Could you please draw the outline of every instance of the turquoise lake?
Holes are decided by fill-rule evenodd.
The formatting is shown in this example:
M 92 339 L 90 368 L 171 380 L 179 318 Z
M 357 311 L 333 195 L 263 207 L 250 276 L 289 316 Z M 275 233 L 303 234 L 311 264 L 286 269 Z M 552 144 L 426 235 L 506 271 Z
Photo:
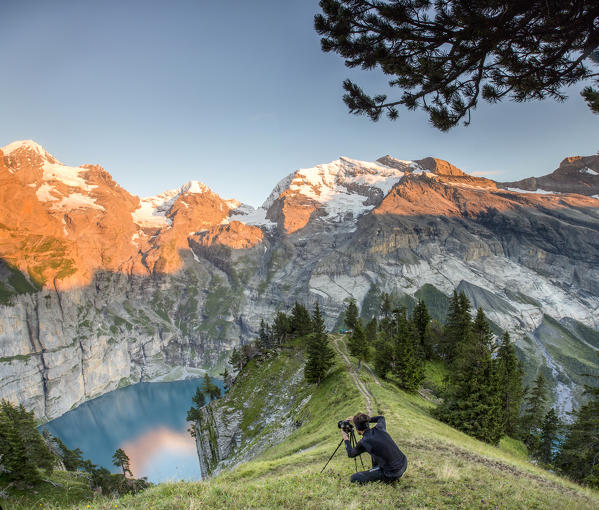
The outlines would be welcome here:
M 186 414 L 192 403 L 192 398 L 202 379 L 191 379 L 171 382 L 140 383 L 116 390 L 84 403 L 75 409 L 40 427 L 59 437 L 69 449 L 80 448 L 83 452 L 83 457 L 114 472 L 120 472 L 112 463 L 112 456 L 117 448 L 123 448 L 131 460 L 131 469 L 136 478 L 147 477 L 149 481 L 156 483 L 171 480 L 200 480 L 201 476 L 195 443 L 187 430 Z M 212 379 L 223 391 L 223 380 Z

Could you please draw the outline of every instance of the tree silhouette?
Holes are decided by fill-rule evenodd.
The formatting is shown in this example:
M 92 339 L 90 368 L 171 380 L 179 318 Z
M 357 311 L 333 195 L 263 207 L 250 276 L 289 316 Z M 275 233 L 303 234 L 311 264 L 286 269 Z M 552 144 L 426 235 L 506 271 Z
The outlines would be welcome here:
M 451 0 L 438 1 L 416 0 L 320 0 L 322 12 L 315 16 L 315 29 L 321 36 L 322 51 L 338 53 L 350 68 L 360 67 L 366 70 L 379 69 L 390 78 L 388 86 L 402 91 L 397 99 L 388 99 L 386 94 L 370 96 L 349 79 L 344 82 L 344 100 L 351 114 L 365 115 L 375 122 L 385 112 L 392 121 L 398 117 L 398 107 L 403 106 L 411 110 L 420 108 L 427 112 L 431 123 L 440 130 L 449 130 L 464 119 L 466 125 L 470 123 L 470 114 L 481 98 L 492 104 L 508 97 L 517 102 L 543 99 L 549 97 L 562 101 L 566 98 L 562 88 L 599 75 L 593 61 L 597 59 L 599 43 L 599 3 L 595 0 Z M 588 86 L 582 93 L 594 113 L 599 113 L 599 91 Z
M 134 476 L 133 475 L 130 468 L 130 460 L 129 458 L 123 449 L 119 448 L 115 452 L 112 458 L 114 465 L 121 468 L 123 470 L 123 474 L 125 477 L 128 472 L 130 476 Z

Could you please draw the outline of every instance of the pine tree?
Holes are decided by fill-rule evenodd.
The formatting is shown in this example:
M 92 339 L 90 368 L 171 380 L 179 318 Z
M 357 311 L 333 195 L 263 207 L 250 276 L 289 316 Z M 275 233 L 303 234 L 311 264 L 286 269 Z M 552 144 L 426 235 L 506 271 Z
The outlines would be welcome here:
M 599 489 L 599 377 L 595 375 L 586 375 L 594 378 L 594 386 L 585 386 L 585 394 L 589 397 L 589 401 L 577 410 L 573 423 L 567 427 L 565 441 L 555 461 L 556 466 L 569 476 L 580 482 Z
M 290 324 L 293 335 L 297 337 L 305 336 L 312 332 L 312 323 L 310 315 L 305 306 L 296 302 L 292 310 Z
M 510 339 L 509 333 L 505 331 L 496 359 L 497 367 L 500 380 L 502 407 L 502 414 L 504 421 L 504 432 L 511 437 L 516 437 L 519 432 L 519 418 L 520 408 L 524 392 L 522 384 L 523 374 L 523 369 L 519 359 L 517 358 L 515 349 Z
M 418 340 L 424 353 L 425 353 L 427 359 L 431 359 L 432 355 L 429 345 L 427 345 L 426 339 L 431 318 L 425 303 L 421 298 L 416 305 L 412 313 L 412 319 L 418 336 Z
M 393 360 L 393 345 L 386 332 L 383 330 L 379 334 L 375 343 L 374 368 L 375 373 L 382 379 L 386 379 L 388 373 L 391 369 Z
M 421 350 L 417 333 L 412 322 L 407 320 L 405 307 L 401 307 L 396 314 L 396 318 L 397 330 L 394 339 L 394 362 L 392 366 L 393 373 L 397 380 L 400 387 L 408 391 L 414 391 L 419 388 L 424 378 L 424 363 L 422 350 Z
M 223 371 L 219 375 L 222 377 L 223 381 L 223 388 L 225 393 L 229 391 L 231 387 L 232 383 L 232 379 L 230 374 L 226 366 Z
M 262 318 L 261 320 L 259 332 L 259 346 L 260 350 L 264 352 L 268 350 L 271 346 L 271 339 L 270 326 Z
M 25 446 L 15 422 L 15 415 L 17 411 L 9 402 L 3 399 L 0 405 L 0 444 L 2 455 L 2 461 L 6 476 L 8 480 L 22 487 L 32 486 L 40 482 L 41 478 L 35 465 L 27 456 Z
M 540 438 L 540 443 L 537 451 L 535 455 L 537 458 L 546 464 L 551 464 L 553 461 L 560 428 L 560 422 L 557 414 L 554 408 L 552 408 L 546 413 L 541 427 Z
M 437 409 L 435 413 L 441 420 L 477 438 L 496 445 L 503 434 L 504 422 L 502 408 L 500 379 L 498 371 L 490 353 L 490 329 L 482 311 L 479 311 L 475 325 L 467 328 L 468 336 L 460 339 L 452 364 L 447 391 L 443 402 Z M 460 306 L 463 312 L 467 306 L 463 302 Z M 465 322 L 465 315 L 461 320 Z
M 369 352 L 365 334 L 362 324 L 361 320 L 359 318 L 354 326 L 352 334 L 349 340 L 349 351 L 351 355 L 359 359 L 359 361 L 363 360 L 367 360 Z
M 199 419 L 201 414 L 200 409 L 206 404 L 204 392 L 203 392 L 201 387 L 197 387 L 196 391 L 192 399 L 192 400 L 195 405 L 192 405 L 188 410 L 186 418 L 188 422 L 196 423 Z
M 359 319 L 359 312 L 356 303 L 355 299 L 351 298 L 346 308 L 345 313 L 345 324 L 347 328 L 353 330 L 355 329 Z
M 213 383 L 209 375 L 206 372 L 201 384 L 201 390 L 203 394 L 207 396 L 212 400 L 217 399 L 221 397 L 221 390 L 217 385 Z
M 374 345 L 376 341 L 377 332 L 378 326 L 377 321 L 374 316 L 368 323 L 366 327 L 365 333 L 365 337 L 368 345 Z
M 236 372 L 239 372 L 243 366 L 240 351 L 235 348 L 234 348 L 231 354 L 231 356 L 229 360 L 229 363 L 233 368 Z
M 439 130 L 447 131 L 463 121 L 468 126 L 471 113 L 482 99 L 492 104 L 508 97 L 517 102 L 531 101 L 549 97 L 564 100 L 566 87 L 593 79 L 595 87 L 587 86 L 581 92 L 593 112 L 599 112 L 598 79 L 595 64 L 599 58 L 597 31 L 597 4 L 595 0 L 580 0 L 575 2 L 484 0 L 466 2 L 457 0 L 430 1 L 416 0 L 389 1 L 351 0 L 320 0 L 321 11 L 314 18 L 315 29 L 321 36 L 321 50 L 341 55 L 347 67 L 385 73 L 388 89 L 378 90 L 371 96 L 349 79 L 344 81 L 344 101 L 351 114 L 366 116 L 375 121 L 385 114 L 392 120 L 398 119 L 400 106 L 410 110 L 422 109 L 428 114 L 430 123 Z
M 441 346 L 441 355 L 450 362 L 453 361 L 456 356 L 461 344 L 469 338 L 472 322 L 470 311 L 470 304 L 467 298 L 462 291 L 459 295 L 455 289 L 452 298 L 450 298 L 448 314 L 444 329 L 444 335 L 443 342 Z
M 115 451 L 112 459 L 115 466 L 119 467 L 123 470 L 123 474 L 125 477 L 128 472 L 130 476 L 134 476 L 133 475 L 130 468 L 130 460 L 125 451 L 120 448 Z
M 307 382 L 318 384 L 325 378 L 326 374 L 333 364 L 334 353 L 329 344 L 328 337 L 325 330 L 324 320 L 320 311 L 318 303 L 316 303 L 312 319 L 313 333 L 308 337 L 307 350 L 307 358 L 304 370 L 304 375 Z
M 382 318 L 390 318 L 392 314 L 392 304 L 390 295 L 388 293 L 384 293 L 382 296 L 382 300 L 380 312 Z
M 521 421 L 522 436 L 525 443 L 533 452 L 539 448 L 540 435 L 540 431 L 545 413 L 546 403 L 547 398 L 546 393 L 546 381 L 541 371 L 535 381 L 532 390 L 525 400 L 525 409 Z
M 291 332 L 291 326 L 290 321 L 287 315 L 283 312 L 278 312 L 275 317 L 272 330 L 275 339 L 277 344 L 279 345 L 285 341 Z

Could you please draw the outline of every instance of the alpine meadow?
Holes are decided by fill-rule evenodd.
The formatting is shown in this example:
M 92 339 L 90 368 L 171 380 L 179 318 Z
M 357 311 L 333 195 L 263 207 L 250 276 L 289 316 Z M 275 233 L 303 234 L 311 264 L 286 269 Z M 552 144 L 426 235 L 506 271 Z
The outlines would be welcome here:
M 0 296 L 0 510 L 375 509 L 599 509 L 599 4 L 590 1 L 268 0 L 260 3 L 177 0 L 169 4 L 30 0 L 3 4 L 0 25 L 5 80 L 0 85 Z

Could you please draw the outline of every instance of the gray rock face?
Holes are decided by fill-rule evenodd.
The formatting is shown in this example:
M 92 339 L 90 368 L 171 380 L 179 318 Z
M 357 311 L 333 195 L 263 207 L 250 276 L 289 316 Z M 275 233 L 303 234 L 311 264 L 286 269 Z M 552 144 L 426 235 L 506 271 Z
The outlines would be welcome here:
M 278 354 L 269 353 L 266 357 L 255 360 L 242 371 L 232 388 L 224 398 L 212 402 L 200 409 L 199 418 L 194 425 L 194 432 L 203 479 L 255 457 L 269 447 L 279 443 L 302 423 L 304 409 L 311 397 L 308 386 L 303 379 L 304 354 L 295 348 L 281 350 Z

